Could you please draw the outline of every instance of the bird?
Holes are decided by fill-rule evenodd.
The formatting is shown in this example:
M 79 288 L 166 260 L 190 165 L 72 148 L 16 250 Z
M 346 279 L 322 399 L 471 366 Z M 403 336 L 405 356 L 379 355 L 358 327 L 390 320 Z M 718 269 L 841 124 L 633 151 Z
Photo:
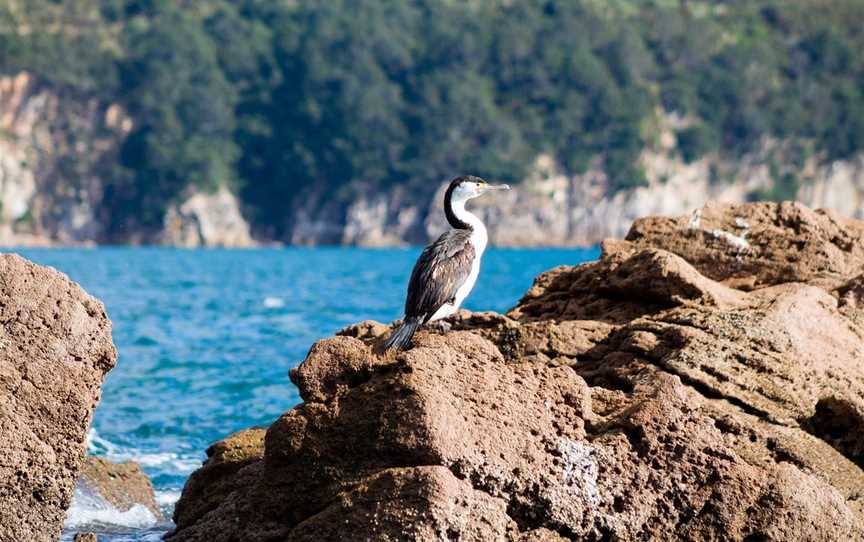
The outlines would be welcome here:
M 446 218 L 451 228 L 423 250 L 415 264 L 410 277 L 405 304 L 404 317 L 400 326 L 394 330 L 384 344 L 384 349 L 400 351 L 410 346 L 415 333 L 421 325 L 444 318 L 455 313 L 473 288 L 479 275 L 481 259 L 488 241 L 487 231 L 482 221 L 464 207 L 466 202 L 490 191 L 511 189 L 508 184 L 492 185 L 480 177 L 467 175 L 454 178 L 449 184 L 444 196 L 444 210 Z

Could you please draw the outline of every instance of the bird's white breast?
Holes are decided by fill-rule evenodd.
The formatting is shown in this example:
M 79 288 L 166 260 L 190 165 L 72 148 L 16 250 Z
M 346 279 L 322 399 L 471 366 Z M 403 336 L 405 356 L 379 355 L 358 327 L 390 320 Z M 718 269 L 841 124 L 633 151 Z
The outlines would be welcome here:
M 479 221 L 475 225 L 469 241 L 474 246 L 474 257 L 469 275 L 463 285 L 458 288 L 454 297 L 454 303 L 449 303 L 445 304 L 438 309 L 428 321 L 433 321 L 441 319 L 451 315 L 457 312 L 462 303 L 473 289 L 479 275 L 482 255 L 485 250 L 488 240 L 486 228 Z

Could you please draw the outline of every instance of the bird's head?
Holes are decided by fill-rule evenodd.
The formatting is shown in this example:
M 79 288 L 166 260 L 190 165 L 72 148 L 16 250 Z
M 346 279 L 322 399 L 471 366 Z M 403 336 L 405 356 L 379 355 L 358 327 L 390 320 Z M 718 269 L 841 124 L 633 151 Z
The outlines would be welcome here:
M 459 176 L 452 180 L 447 190 L 445 197 L 454 202 L 461 201 L 466 201 L 493 190 L 509 190 L 510 188 L 508 184 L 493 185 L 481 178 L 474 176 Z

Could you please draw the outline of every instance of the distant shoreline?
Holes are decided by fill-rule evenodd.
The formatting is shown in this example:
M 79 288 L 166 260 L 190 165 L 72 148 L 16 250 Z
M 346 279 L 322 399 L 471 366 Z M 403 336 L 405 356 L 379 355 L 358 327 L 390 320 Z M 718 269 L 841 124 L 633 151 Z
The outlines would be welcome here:
M 100 244 L 92 243 L 70 244 L 61 244 L 22 245 L 0 245 L 0 252 L 13 252 L 19 250 L 31 250 L 102 249 L 139 249 L 152 250 L 157 249 L 199 251 L 227 250 L 246 251 L 278 249 L 335 249 L 346 248 L 368 250 L 388 250 L 401 249 L 405 250 L 420 249 L 426 245 L 418 244 L 401 244 L 368 246 L 348 244 L 300 244 L 266 243 L 249 246 L 189 246 L 154 244 Z M 600 247 L 600 243 L 584 245 L 491 245 L 490 250 L 587 250 Z

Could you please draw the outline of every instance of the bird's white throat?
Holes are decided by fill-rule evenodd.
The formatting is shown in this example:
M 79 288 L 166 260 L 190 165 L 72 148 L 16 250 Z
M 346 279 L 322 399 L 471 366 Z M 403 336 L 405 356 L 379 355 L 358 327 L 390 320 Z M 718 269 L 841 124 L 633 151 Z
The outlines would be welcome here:
M 454 198 L 451 204 L 452 211 L 456 218 L 470 226 L 472 230 L 471 241 L 475 251 L 475 257 L 478 259 L 485 249 L 488 241 L 488 236 L 486 228 L 480 218 L 468 211 L 465 207 L 467 199 L 458 199 Z

